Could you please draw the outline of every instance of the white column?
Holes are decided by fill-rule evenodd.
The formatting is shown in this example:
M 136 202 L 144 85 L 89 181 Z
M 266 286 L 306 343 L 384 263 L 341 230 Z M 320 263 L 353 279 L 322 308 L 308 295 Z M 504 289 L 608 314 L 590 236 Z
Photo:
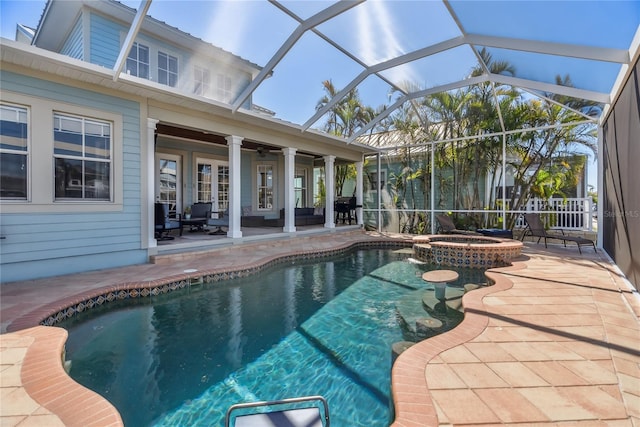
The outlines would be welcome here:
M 297 150 L 294 148 L 283 148 L 282 150 L 284 157 L 285 190 L 284 199 L 284 205 L 285 211 L 283 232 L 296 232 L 295 221 L 295 190 L 294 186 L 295 172 L 295 154 Z
M 334 170 L 335 156 L 329 155 L 323 157 L 325 164 L 325 228 L 335 228 L 334 214 L 334 195 L 335 189 L 334 178 Z
M 229 168 L 229 226 L 227 236 L 231 238 L 242 238 L 241 223 L 241 148 L 243 138 L 235 135 L 230 135 L 225 138 L 228 146 Z
M 152 248 L 157 247 L 157 242 L 155 238 L 155 211 L 154 207 L 155 199 L 155 152 L 156 126 L 159 120 L 147 118 L 147 135 L 144 153 L 142 157 L 143 161 L 142 169 L 147 171 L 144 176 L 146 188 L 146 198 L 141 199 L 146 201 L 146 206 L 141 207 L 144 217 L 143 224 L 147 223 L 146 232 L 146 239 L 141 240 L 144 242 L 146 240 L 147 248 Z
M 357 225 L 362 226 L 363 224 L 363 210 L 361 206 L 363 205 L 363 161 L 355 162 L 356 172 L 356 205 L 361 207 L 356 207 Z

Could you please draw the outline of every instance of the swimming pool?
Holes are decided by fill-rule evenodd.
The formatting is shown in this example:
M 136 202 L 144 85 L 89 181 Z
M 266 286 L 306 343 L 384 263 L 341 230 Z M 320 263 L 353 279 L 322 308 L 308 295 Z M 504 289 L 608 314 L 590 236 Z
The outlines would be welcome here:
M 72 362 L 70 374 L 76 381 L 98 392 L 115 405 L 127 426 L 198 425 L 222 425 L 226 408 L 235 403 L 254 400 L 271 400 L 319 393 L 328 399 L 333 426 L 387 426 L 392 416 L 390 390 L 391 344 L 404 339 L 394 304 L 416 290 L 430 288 L 419 276 L 430 267 L 407 262 L 408 252 L 370 249 L 352 251 L 341 256 L 278 265 L 248 277 L 203 285 L 155 297 L 117 302 L 78 315 L 59 324 L 69 330 L 66 358 Z M 462 273 L 457 285 L 485 280 L 481 271 L 470 269 Z

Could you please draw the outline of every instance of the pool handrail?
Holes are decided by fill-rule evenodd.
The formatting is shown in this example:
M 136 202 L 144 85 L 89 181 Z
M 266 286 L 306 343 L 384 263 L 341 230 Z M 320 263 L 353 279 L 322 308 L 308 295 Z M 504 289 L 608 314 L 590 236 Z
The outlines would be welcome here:
M 315 396 L 308 396 L 270 401 L 265 401 L 241 403 L 232 405 L 227 411 L 225 419 L 225 427 L 235 427 L 235 419 L 233 426 L 230 424 L 232 412 L 240 409 L 266 407 L 295 403 L 306 402 L 321 402 L 324 410 L 324 417 L 321 416 L 320 411 L 320 407 L 316 405 L 308 407 L 273 411 L 267 414 L 274 414 L 278 413 L 282 414 L 291 413 L 294 411 L 301 409 L 317 409 L 317 419 L 321 421 L 321 418 L 324 418 L 324 427 L 330 427 L 330 420 L 328 403 L 324 397 L 317 395 Z M 240 415 L 242 417 L 266 414 L 257 412 L 255 413 Z M 295 427 L 297 425 L 292 423 L 291 426 Z

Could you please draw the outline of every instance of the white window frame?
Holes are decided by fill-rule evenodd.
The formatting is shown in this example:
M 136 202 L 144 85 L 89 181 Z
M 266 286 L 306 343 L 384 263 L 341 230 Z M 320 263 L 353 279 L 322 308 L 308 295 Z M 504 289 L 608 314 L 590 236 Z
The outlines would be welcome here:
M 277 187 L 276 182 L 276 165 L 272 162 L 261 162 L 256 164 L 255 171 L 256 175 L 254 180 L 255 196 L 254 198 L 257 211 L 266 212 L 274 211 L 277 203 L 276 192 Z M 271 170 L 271 186 L 261 186 L 260 183 L 261 169 L 268 168 Z M 266 199 L 265 201 L 265 206 L 261 207 L 260 193 L 262 188 L 271 189 L 271 202 L 270 205 Z
M 80 154 L 70 154 L 56 153 L 56 140 L 54 136 L 54 148 L 53 152 L 54 166 L 54 200 L 57 202 L 70 200 L 88 202 L 111 202 L 113 198 L 113 123 L 107 121 L 75 114 L 71 114 L 58 111 L 53 111 L 53 131 L 60 128 L 62 121 L 79 124 L 80 132 L 73 132 L 81 134 L 82 144 L 80 148 Z M 78 192 L 79 190 L 82 197 L 71 197 L 57 196 L 55 187 L 58 183 L 55 165 L 59 159 L 63 159 L 79 161 L 82 163 L 81 177 L 76 184 Z M 88 162 L 108 165 L 108 197 L 97 198 L 87 197 L 87 193 L 89 186 L 86 180 L 87 176 L 85 165 Z M 101 156 L 90 157 L 87 142 L 87 138 L 90 134 L 87 128 L 90 126 L 98 126 L 102 128 L 108 128 L 108 143 L 109 145 L 108 152 Z
M 212 212 L 225 211 L 228 207 L 230 194 L 229 193 L 229 162 L 212 158 L 204 157 L 196 157 L 193 170 L 193 176 L 192 180 L 193 184 L 193 200 L 196 202 L 212 203 Z M 210 166 L 212 171 L 211 192 L 210 200 L 205 200 L 200 198 L 199 185 L 198 167 L 200 164 Z M 220 183 L 220 168 L 227 168 L 227 182 Z M 220 192 L 220 187 L 221 185 L 225 187 L 222 195 Z
M 174 161 L 176 164 L 176 190 L 175 210 L 175 214 L 181 214 L 183 211 L 182 201 L 183 197 L 182 192 L 183 181 L 182 170 L 182 156 L 177 154 L 170 153 L 163 151 L 159 151 L 155 153 L 154 172 L 155 177 L 154 184 L 155 197 L 156 201 L 163 202 L 160 198 L 160 171 L 158 166 L 160 158 Z
M 217 99 L 223 102 L 227 103 L 231 102 L 233 94 L 233 82 L 232 78 L 225 74 L 219 73 L 217 76 L 217 84 L 216 88 L 217 92 Z
M 2 102 L 1 105 L 3 109 L 10 109 L 15 111 L 17 123 L 22 123 L 20 117 L 20 112 L 24 111 L 25 115 L 25 122 L 27 131 L 26 140 L 26 150 L 18 150 L 0 147 L 0 153 L 6 154 L 21 155 L 25 157 L 26 170 L 25 175 L 26 184 L 25 193 L 25 197 L 0 197 L 3 202 L 19 201 L 20 202 L 29 201 L 31 193 L 31 152 L 31 133 L 30 107 L 16 103 Z M 1 134 L 0 137 L 5 138 Z
M 305 167 L 295 167 L 294 176 L 294 193 L 296 196 L 299 190 L 302 194 L 302 200 L 300 200 L 300 206 L 297 206 L 296 202 L 299 200 L 294 200 L 294 204 L 296 204 L 296 207 L 307 207 L 309 198 L 308 188 L 309 178 L 309 168 Z M 299 176 L 303 176 L 304 182 L 303 187 L 296 187 L 296 181 Z
M 157 79 L 158 83 L 172 87 L 177 87 L 179 78 L 179 62 L 177 57 L 166 52 L 158 50 L 157 57 Z M 161 66 L 161 54 L 166 58 L 167 67 L 166 69 Z M 176 71 L 174 72 L 170 70 L 170 65 L 173 59 L 175 62 L 175 67 Z M 166 73 L 166 82 L 162 82 L 160 76 L 161 72 Z M 172 75 L 174 78 L 173 84 L 171 84 L 171 79 Z
M 124 195 L 123 152 L 123 115 L 97 109 L 84 105 L 72 104 L 55 99 L 36 97 L 3 89 L 2 98 L 3 103 L 27 106 L 30 110 L 30 124 L 41 122 L 42 126 L 31 126 L 29 139 L 31 143 L 30 156 L 30 200 L 2 200 L 2 213 L 77 213 L 122 212 Z M 54 201 L 54 168 L 53 153 L 54 149 L 53 120 L 53 112 L 81 116 L 112 123 L 112 163 L 111 180 L 112 201 L 102 200 L 81 200 L 69 199 Z M 37 140 L 38 148 L 34 149 L 33 142 Z
M 194 68 L 194 86 L 193 93 L 205 97 L 209 95 L 211 88 L 211 74 L 209 69 L 195 65 Z
M 148 45 L 143 44 L 138 42 L 134 42 L 127 56 L 125 65 L 126 73 L 137 77 L 146 79 L 150 80 L 150 73 L 151 69 L 150 65 L 151 59 L 151 50 Z M 146 49 L 148 62 L 145 63 L 140 60 L 140 52 L 141 48 Z M 146 65 L 147 72 L 146 76 L 140 75 L 140 64 Z M 129 67 L 129 61 L 135 63 L 136 67 L 135 74 Z M 135 48 L 136 58 L 131 57 L 131 55 Z

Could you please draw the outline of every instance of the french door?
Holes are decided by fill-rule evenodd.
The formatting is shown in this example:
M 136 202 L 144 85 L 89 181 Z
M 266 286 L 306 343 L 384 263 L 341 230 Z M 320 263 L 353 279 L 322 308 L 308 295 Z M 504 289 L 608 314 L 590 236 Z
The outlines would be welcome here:
M 169 205 L 169 214 L 173 217 L 182 212 L 182 197 L 181 190 L 182 186 L 181 163 L 181 156 L 162 153 L 156 153 L 155 184 L 155 195 L 156 201 Z
M 212 202 L 212 212 L 223 212 L 229 207 L 229 169 L 228 162 L 202 158 L 198 158 L 196 162 L 195 193 L 194 200 L 198 202 Z

